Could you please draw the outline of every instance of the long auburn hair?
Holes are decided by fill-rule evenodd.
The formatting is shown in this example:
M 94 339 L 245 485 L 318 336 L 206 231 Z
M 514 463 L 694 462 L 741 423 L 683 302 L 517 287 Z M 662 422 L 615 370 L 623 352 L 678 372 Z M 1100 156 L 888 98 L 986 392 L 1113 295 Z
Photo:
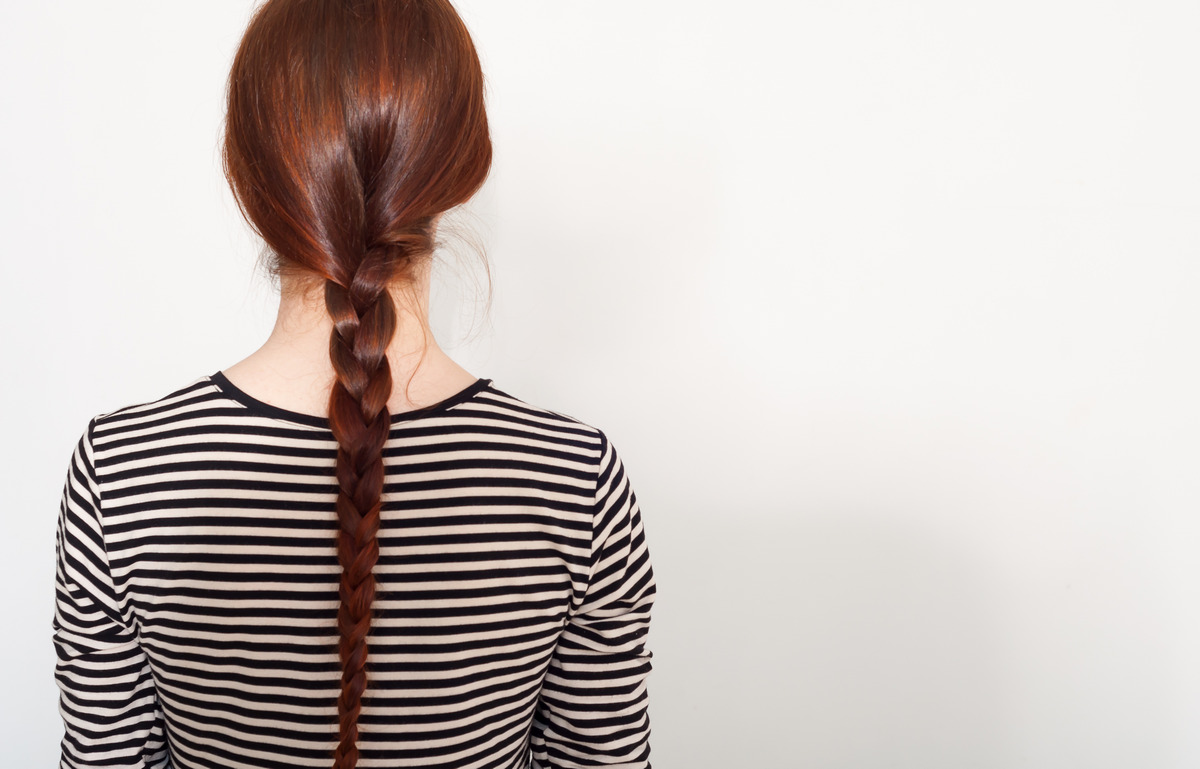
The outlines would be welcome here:
M 337 555 L 342 568 L 337 624 L 342 675 L 338 704 L 339 740 L 332 757 L 334 769 L 352 769 L 358 764 L 358 718 L 366 685 L 367 635 L 371 623 L 384 471 L 382 450 L 392 425 L 387 403 L 394 386 L 386 351 L 397 326 L 397 311 L 388 286 L 409 284 L 419 261 L 433 256 L 436 216 L 470 199 L 487 178 L 492 156 L 480 62 L 467 29 L 448 0 L 267 0 L 254 14 L 241 41 L 229 74 L 222 164 L 241 213 L 268 247 L 272 272 L 305 275 L 324 287 L 324 302 L 333 323 L 329 349 L 335 375 L 328 402 L 329 421 L 337 443 Z

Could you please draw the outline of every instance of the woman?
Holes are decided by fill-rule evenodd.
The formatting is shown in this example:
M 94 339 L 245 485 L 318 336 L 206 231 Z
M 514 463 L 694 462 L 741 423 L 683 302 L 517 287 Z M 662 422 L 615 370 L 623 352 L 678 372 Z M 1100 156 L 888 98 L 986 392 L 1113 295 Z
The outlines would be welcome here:
M 429 267 L 439 216 L 471 198 L 488 176 L 491 152 L 479 62 L 466 28 L 446 0 L 267 0 L 248 26 L 229 75 L 224 165 L 242 212 L 266 243 L 281 290 L 280 317 L 268 342 L 250 357 L 153 400 L 94 416 L 74 450 L 60 507 L 54 627 L 65 767 L 561 767 L 596 766 L 649 767 L 646 679 L 651 655 L 644 644 L 655 588 L 637 502 L 614 446 L 598 428 L 520 400 L 452 362 L 428 334 Z

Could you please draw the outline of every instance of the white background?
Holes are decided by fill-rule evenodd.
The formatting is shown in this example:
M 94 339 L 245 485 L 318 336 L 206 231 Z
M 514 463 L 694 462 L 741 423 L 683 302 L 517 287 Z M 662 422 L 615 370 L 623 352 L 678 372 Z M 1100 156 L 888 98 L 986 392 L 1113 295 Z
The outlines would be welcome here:
M 1193 2 L 1004 2 L 599 2 L 462 0 L 486 73 L 496 162 L 439 277 L 434 315 L 440 341 L 465 367 L 514 395 L 603 427 L 621 450 L 642 507 L 659 582 L 650 706 L 656 769 L 752 767 L 1181 769 L 1200 765 L 1200 141 L 1200 10 Z M 249 2 L 7 2 L 0 9 L 4 404 L 3 669 L 0 734 L 8 767 L 53 766 L 61 733 L 52 669 L 53 527 L 71 448 L 92 415 L 152 398 L 243 358 L 265 340 L 274 317 L 273 289 L 253 272 L 256 252 L 221 178 L 217 153 L 225 72 L 252 6 Z M 496 296 L 488 311 L 481 250 L 485 250 Z

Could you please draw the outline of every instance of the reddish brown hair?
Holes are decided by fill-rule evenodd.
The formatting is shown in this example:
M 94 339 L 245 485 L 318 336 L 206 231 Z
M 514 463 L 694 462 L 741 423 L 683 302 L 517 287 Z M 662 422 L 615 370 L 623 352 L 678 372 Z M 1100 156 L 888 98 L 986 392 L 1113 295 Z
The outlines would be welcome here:
M 329 350 L 336 377 L 329 396 L 328 415 L 337 444 L 338 557 L 342 568 L 338 622 L 342 685 L 338 701 L 339 741 L 332 758 L 334 769 L 353 769 L 358 762 L 357 723 L 366 684 L 367 634 L 370 627 L 384 469 L 382 450 L 392 424 L 387 406 L 394 385 L 386 351 L 396 329 L 397 313 L 388 286 L 407 283 L 418 261 L 432 256 L 436 216 L 468 200 L 484 182 L 491 164 L 491 144 L 485 111 L 483 78 L 477 54 L 465 25 L 447 0 L 267 0 L 255 13 L 240 44 L 229 75 L 223 165 L 242 214 L 270 249 L 272 271 L 305 274 L 323 286 L 325 304 L 334 323 Z

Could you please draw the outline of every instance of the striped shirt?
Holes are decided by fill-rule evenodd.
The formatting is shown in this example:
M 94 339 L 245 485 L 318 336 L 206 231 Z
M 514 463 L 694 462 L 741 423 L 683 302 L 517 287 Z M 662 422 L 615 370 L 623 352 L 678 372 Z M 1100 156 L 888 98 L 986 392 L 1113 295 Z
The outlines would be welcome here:
M 61 501 L 56 540 L 56 599 L 53 628 L 60 713 L 64 722 L 60 766 L 202 769 L 285 769 L 332 766 L 341 675 L 336 628 L 341 570 L 336 556 L 336 442 L 327 419 L 261 403 L 216 371 L 153 401 L 93 416 L 73 450 Z M 523 402 L 481 379 L 455 395 L 428 408 L 395 414 L 383 453 L 386 470 L 365 694 L 359 724 L 360 767 L 490 768 L 650 767 L 646 678 L 652 667 L 646 641 L 655 586 L 638 503 L 617 451 L 603 432 L 571 417 Z

